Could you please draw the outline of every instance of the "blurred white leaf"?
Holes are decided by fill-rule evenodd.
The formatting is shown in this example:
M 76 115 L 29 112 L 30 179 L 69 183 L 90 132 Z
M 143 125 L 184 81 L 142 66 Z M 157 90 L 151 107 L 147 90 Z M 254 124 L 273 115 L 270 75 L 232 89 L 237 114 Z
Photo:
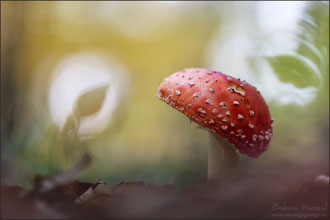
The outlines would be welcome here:
M 101 108 L 104 102 L 107 91 L 110 85 L 106 85 L 101 87 L 88 91 L 83 94 L 77 99 L 75 103 L 73 113 L 78 117 L 83 117 L 91 115 L 97 113 Z

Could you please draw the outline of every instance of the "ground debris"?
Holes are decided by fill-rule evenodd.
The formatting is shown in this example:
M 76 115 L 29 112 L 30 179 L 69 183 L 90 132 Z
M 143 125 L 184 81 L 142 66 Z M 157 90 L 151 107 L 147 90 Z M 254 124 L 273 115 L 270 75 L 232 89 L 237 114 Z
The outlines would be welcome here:
M 298 212 L 305 212 L 304 206 L 321 207 L 319 211 L 309 211 L 318 215 L 317 219 L 327 219 L 328 213 L 327 206 L 328 202 L 329 184 L 328 180 L 329 174 L 317 175 L 291 179 L 287 176 L 282 176 L 283 179 L 277 178 L 272 179 L 266 176 L 243 178 L 231 186 L 221 187 L 207 185 L 188 189 L 176 190 L 172 184 L 152 185 L 141 182 L 122 182 L 114 185 L 108 184 L 99 179 L 94 183 L 88 183 L 75 180 L 54 187 L 50 190 L 44 191 L 29 190 L 16 186 L 1 186 L 1 208 L 2 218 L 91 218 L 96 219 L 103 218 L 161 218 L 165 219 L 174 218 L 231 218 L 252 218 L 256 219 L 275 218 L 273 214 L 290 213 L 272 209 L 285 204 L 299 208 Z M 46 178 L 38 176 L 37 179 Z M 283 184 L 285 179 L 287 183 Z

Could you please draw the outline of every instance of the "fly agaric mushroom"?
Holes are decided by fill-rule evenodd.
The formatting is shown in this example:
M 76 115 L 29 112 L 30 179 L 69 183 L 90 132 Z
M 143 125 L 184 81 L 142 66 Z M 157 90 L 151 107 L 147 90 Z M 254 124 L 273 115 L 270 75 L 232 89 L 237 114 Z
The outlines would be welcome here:
M 244 81 L 231 77 L 220 72 L 202 68 L 190 68 L 173 74 L 164 80 L 160 85 L 157 92 L 157 97 L 179 111 L 186 115 L 191 121 L 195 122 L 210 131 L 210 140 L 208 152 L 208 182 L 220 181 L 225 182 L 232 182 L 236 177 L 238 162 L 238 155 L 236 149 L 242 154 L 255 158 L 267 150 L 272 134 L 272 124 L 273 120 L 270 115 L 267 105 L 257 89 Z

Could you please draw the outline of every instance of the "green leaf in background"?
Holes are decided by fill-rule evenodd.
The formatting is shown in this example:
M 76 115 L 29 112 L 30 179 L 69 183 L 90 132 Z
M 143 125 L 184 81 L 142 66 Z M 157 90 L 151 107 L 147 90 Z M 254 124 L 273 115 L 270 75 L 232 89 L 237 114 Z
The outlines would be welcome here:
M 67 135 L 69 131 L 77 131 L 79 127 L 77 120 L 76 121 L 72 115 L 71 113 L 67 118 L 64 125 L 61 133 L 64 135 Z
M 305 18 L 301 20 L 300 24 L 301 30 L 298 36 L 301 40 L 309 42 L 312 45 L 320 52 L 324 52 L 323 50 L 329 51 L 329 4 L 322 2 L 314 2 L 305 10 Z
M 103 104 L 109 85 L 107 85 L 88 91 L 82 94 L 76 101 L 73 108 L 73 112 L 67 116 L 64 126 L 59 136 L 57 144 L 57 154 L 59 158 L 61 158 L 62 162 L 66 164 L 70 164 L 75 156 L 80 154 L 84 148 L 79 140 L 78 133 L 82 117 L 92 115 L 99 111 Z
M 298 38 L 300 43 L 298 47 L 296 52 L 301 55 L 311 60 L 317 67 L 321 76 L 326 80 L 328 74 L 329 58 L 329 4 L 325 2 L 314 2 L 310 3 L 310 7 L 307 8 L 305 12 L 305 18 L 301 19 L 300 26 L 301 29 Z
M 296 55 L 285 55 L 266 58 L 277 75 L 282 82 L 288 82 L 298 87 L 302 87 L 313 86 L 320 87 L 322 83 L 328 82 L 329 50 L 329 5 L 321 2 L 310 2 L 304 13 L 304 15 L 299 24 L 300 29 L 297 35 L 297 39 L 299 42 L 296 52 L 295 50 Z
M 83 117 L 88 116 L 94 114 L 99 111 L 101 107 L 103 104 L 109 85 L 105 85 L 107 86 L 100 87 L 87 92 L 81 95 L 76 101 L 74 107 L 74 115 L 77 117 Z
M 73 112 L 67 117 L 64 125 L 60 134 L 58 142 L 60 146 L 71 145 L 77 144 L 78 138 L 78 133 L 82 117 L 88 116 L 94 114 L 99 111 L 104 101 L 107 90 L 110 85 L 105 85 L 107 86 L 100 87 L 86 92 L 81 95 L 76 101 L 73 108 Z
M 285 55 L 284 56 L 268 57 L 267 59 L 274 71 L 282 82 L 289 82 L 293 84 L 297 87 L 317 86 L 319 82 L 319 80 L 318 76 L 312 68 L 305 62 L 297 57 L 293 56 Z

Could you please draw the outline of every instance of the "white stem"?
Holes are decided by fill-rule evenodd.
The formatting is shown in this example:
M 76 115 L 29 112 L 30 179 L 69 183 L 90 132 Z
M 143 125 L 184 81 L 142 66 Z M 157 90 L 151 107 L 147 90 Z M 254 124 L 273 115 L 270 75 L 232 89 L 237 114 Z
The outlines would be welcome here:
M 221 183 L 231 183 L 235 181 L 237 174 L 237 170 L 239 159 L 239 157 L 234 146 L 232 145 L 226 140 L 220 137 L 216 134 L 210 133 L 209 147 L 208 152 L 208 183 L 218 182 Z

